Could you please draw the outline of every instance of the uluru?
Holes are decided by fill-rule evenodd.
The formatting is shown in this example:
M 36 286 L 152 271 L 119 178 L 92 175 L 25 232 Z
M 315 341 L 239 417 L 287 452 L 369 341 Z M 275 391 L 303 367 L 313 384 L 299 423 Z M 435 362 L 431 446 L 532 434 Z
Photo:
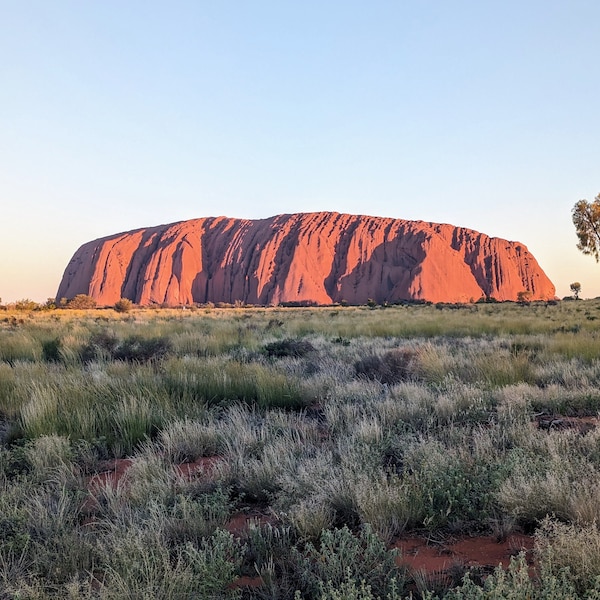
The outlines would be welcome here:
M 519 292 L 527 291 L 531 300 L 545 300 L 555 297 L 555 287 L 524 244 L 488 236 L 470 229 L 445 224 L 330 212 L 280 214 L 270 218 L 253 220 L 219 217 L 199 218 L 112 235 L 86 243 L 77 250 L 67 266 L 56 297 L 71 299 L 78 294 L 91 295 L 101 307 L 114 305 L 120 298 L 127 298 L 140 305 L 186 305 L 211 302 L 275 305 L 282 303 L 305 303 L 326 305 L 335 303 L 364 304 L 370 299 L 378 302 L 421 301 L 461 303 L 490 297 L 500 301 L 517 300 Z

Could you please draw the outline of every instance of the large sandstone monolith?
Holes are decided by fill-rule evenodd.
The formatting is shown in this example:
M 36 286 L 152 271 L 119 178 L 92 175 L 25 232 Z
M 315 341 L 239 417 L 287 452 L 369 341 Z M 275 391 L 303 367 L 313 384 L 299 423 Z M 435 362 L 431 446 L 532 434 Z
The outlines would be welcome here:
M 221 217 L 197 219 L 127 232 L 92 241 L 79 248 L 67 266 L 56 298 L 71 298 L 78 294 L 87 294 L 95 298 L 99 305 L 112 305 L 123 297 L 142 305 L 160 304 L 173 305 L 212 302 L 270 305 L 285 302 L 338 303 L 363 304 L 370 298 L 380 303 L 404 300 L 420 300 L 436 302 L 469 302 L 486 296 L 500 300 L 516 300 L 519 292 L 529 290 L 532 300 L 554 298 L 555 287 L 523 244 L 490 237 L 472 230 L 444 224 L 323 212 L 280 215 L 263 220 L 246 220 Z

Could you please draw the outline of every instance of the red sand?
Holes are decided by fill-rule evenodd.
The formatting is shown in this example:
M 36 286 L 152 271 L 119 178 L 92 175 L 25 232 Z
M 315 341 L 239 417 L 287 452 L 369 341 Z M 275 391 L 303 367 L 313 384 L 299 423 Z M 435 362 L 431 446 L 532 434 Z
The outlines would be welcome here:
M 414 571 L 424 571 L 429 573 L 446 571 L 456 565 L 467 567 L 479 566 L 484 567 L 497 567 L 501 562 L 504 567 L 508 566 L 511 557 L 516 555 L 521 551 L 526 551 L 530 556 L 533 545 L 533 537 L 521 534 L 513 534 L 501 543 L 491 536 L 457 538 L 441 542 L 432 542 L 422 537 L 406 537 L 396 542 L 395 546 L 401 550 L 402 554 L 398 562 Z

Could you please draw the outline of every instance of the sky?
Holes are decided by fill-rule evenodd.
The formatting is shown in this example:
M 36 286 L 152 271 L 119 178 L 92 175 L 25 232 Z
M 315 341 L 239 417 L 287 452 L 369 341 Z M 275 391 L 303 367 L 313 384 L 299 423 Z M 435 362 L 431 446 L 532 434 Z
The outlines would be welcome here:
M 208 216 L 263 218 L 282 213 L 332 211 L 448 223 L 526 244 L 555 285 L 559 298 L 570 294 L 569 283 L 580 281 L 583 297 L 600 297 L 600 265 L 577 250 L 570 210 L 579 199 L 593 200 L 600 191 L 600 3 L 595 0 L 328 0 L 94 1 L 0 0 L 0 297 L 4 303 L 28 297 L 39 302 L 55 296 L 66 265 L 80 244 L 121 231 Z

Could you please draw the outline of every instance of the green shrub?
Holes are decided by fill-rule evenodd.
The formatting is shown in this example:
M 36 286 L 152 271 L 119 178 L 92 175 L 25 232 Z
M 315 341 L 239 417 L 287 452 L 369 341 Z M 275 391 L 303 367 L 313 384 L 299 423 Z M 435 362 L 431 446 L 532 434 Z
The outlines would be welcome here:
M 164 358 L 171 350 L 172 346 L 169 339 L 160 337 L 152 338 L 143 338 L 139 336 L 130 336 L 117 346 L 113 355 L 114 359 L 142 363 Z
M 417 494 L 413 493 L 411 486 L 395 475 L 386 476 L 382 473 L 380 478 L 373 477 L 369 479 L 365 478 L 357 484 L 357 502 L 359 514 L 363 523 L 368 523 L 381 538 L 388 543 L 403 532 L 407 525 L 416 523 L 423 513 L 423 508 Z
M 348 569 L 346 579 L 339 584 L 335 584 L 330 581 L 320 583 L 318 600 L 405 600 L 406 598 L 401 592 L 395 580 L 390 581 L 390 589 L 384 597 L 374 594 L 370 586 L 362 579 L 359 583 L 351 574 L 350 568 Z M 422 597 L 426 600 L 426 596 Z
M 340 529 L 326 530 L 322 532 L 319 548 L 308 542 L 304 554 L 295 549 L 296 574 L 299 578 L 300 591 L 311 597 L 317 597 L 324 583 L 336 589 L 351 580 L 365 582 L 376 596 L 383 596 L 394 589 L 402 589 L 404 584 L 403 573 L 396 563 L 398 551 L 386 549 L 385 545 L 367 525 L 355 536 L 346 526 Z

